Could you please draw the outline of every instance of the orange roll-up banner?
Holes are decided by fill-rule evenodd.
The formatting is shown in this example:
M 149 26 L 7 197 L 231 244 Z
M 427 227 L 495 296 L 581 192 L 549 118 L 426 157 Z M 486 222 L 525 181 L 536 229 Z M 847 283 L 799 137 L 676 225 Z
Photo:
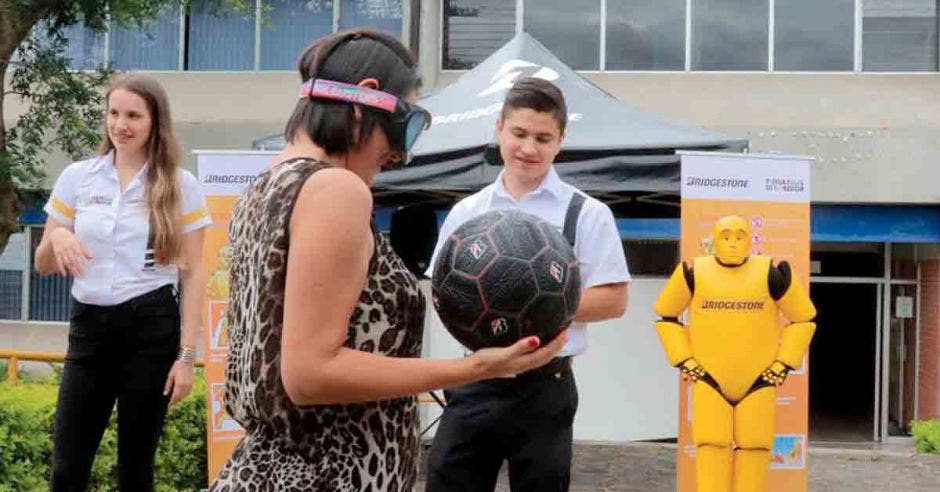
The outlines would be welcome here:
M 684 261 L 691 261 L 694 256 L 712 255 L 710 235 L 715 220 L 727 215 L 738 215 L 750 221 L 753 235 L 753 254 L 772 256 L 776 262 L 785 260 L 790 262 L 794 272 L 808 289 L 810 245 L 810 169 L 812 158 L 775 155 L 699 153 L 690 152 L 681 154 L 681 256 Z M 792 372 L 778 392 L 775 435 L 766 487 L 767 492 L 802 492 L 807 490 L 808 380 L 808 361 L 805 357 L 802 367 Z M 677 487 L 680 492 L 695 492 L 695 448 L 691 439 L 691 385 L 680 379 Z M 785 326 L 782 316 L 780 327 Z
M 243 192 L 268 165 L 271 156 L 265 153 L 228 151 L 196 151 L 199 180 L 206 197 L 213 224 L 206 232 L 204 250 L 204 260 L 208 274 L 206 297 L 203 311 L 204 333 L 205 375 L 207 391 L 207 431 L 208 479 L 211 484 L 245 432 L 227 413 L 224 406 L 224 374 L 228 345 L 228 327 L 226 315 L 229 298 L 228 263 L 230 259 L 228 245 L 228 227 L 233 208 Z

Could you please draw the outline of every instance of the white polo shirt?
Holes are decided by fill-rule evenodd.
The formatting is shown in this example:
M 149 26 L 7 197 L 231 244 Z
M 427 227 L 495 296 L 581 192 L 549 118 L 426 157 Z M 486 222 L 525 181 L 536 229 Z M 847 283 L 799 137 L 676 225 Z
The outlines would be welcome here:
M 430 276 L 444 241 L 461 225 L 467 221 L 491 210 L 516 209 L 537 216 L 562 230 L 569 202 L 574 193 L 584 193 L 561 180 L 552 166 L 539 186 L 516 201 L 505 188 L 501 172 L 495 182 L 476 193 L 461 200 L 452 209 L 443 223 L 427 274 Z M 582 292 L 588 288 L 605 284 L 627 282 L 631 280 L 618 230 L 611 210 L 600 201 L 586 195 L 586 199 L 579 215 L 574 250 L 580 266 L 582 281 Z M 575 322 L 570 325 L 568 342 L 560 355 L 579 355 L 587 349 L 587 331 L 585 322 Z
M 125 191 L 121 193 L 118 172 L 113 165 L 113 151 L 105 155 L 74 163 L 67 167 L 58 178 L 51 196 L 44 209 L 47 214 L 73 230 L 77 239 L 94 257 L 87 262 L 82 275 L 74 279 L 71 293 L 79 302 L 104 306 L 115 305 L 168 284 L 178 284 L 178 268 L 174 265 L 161 265 L 156 263 L 150 239 L 149 210 L 146 203 L 145 188 L 146 164 L 130 182 Z M 198 181 L 189 171 L 178 170 L 178 179 L 181 189 L 182 233 L 188 233 L 207 226 L 211 221 Z

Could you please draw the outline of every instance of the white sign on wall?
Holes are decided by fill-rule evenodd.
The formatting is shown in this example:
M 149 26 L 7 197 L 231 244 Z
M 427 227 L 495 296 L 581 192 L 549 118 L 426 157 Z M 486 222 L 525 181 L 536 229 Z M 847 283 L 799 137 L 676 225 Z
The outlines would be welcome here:
M 899 296 L 895 298 L 895 317 L 901 319 L 909 319 L 914 317 L 914 301 L 913 297 L 907 296 Z

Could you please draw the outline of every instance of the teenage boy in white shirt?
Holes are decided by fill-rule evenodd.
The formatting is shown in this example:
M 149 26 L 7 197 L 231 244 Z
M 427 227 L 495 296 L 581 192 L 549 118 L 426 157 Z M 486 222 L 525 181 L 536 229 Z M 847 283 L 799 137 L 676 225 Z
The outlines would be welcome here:
M 561 148 L 567 121 L 567 109 L 562 92 L 552 82 L 530 77 L 520 79 L 509 90 L 496 128 L 504 169 L 494 183 L 455 204 L 443 224 L 431 263 L 432 269 L 443 242 L 463 223 L 488 211 L 499 209 L 517 209 L 537 216 L 568 231 L 582 274 L 582 297 L 575 319 L 569 328 L 567 346 L 547 365 L 513 377 L 480 381 L 445 391 L 447 405 L 428 457 L 427 491 L 493 491 L 502 462 L 508 459 L 510 484 L 513 491 L 568 491 L 572 451 L 572 427 L 579 397 L 571 369 L 571 358 L 586 352 L 587 323 L 621 317 L 626 309 L 630 276 L 613 214 L 607 206 L 561 180 L 551 165 Z

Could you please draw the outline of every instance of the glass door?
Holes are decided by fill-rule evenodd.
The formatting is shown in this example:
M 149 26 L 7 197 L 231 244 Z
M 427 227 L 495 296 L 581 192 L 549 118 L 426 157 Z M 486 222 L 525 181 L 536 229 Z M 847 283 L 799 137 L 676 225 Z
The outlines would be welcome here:
M 914 418 L 914 410 L 916 379 L 917 347 L 917 285 L 895 284 L 890 286 L 890 296 L 886 303 L 889 310 L 885 317 L 887 325 L 885 332 L 888 338 L 882 342 L 885 349 L 883 356 L 885 370 L 883 387 L 887 387 L 886 397 L 882 403 L 882 412 L 883 438 L 909 435 L 910 423 Z

